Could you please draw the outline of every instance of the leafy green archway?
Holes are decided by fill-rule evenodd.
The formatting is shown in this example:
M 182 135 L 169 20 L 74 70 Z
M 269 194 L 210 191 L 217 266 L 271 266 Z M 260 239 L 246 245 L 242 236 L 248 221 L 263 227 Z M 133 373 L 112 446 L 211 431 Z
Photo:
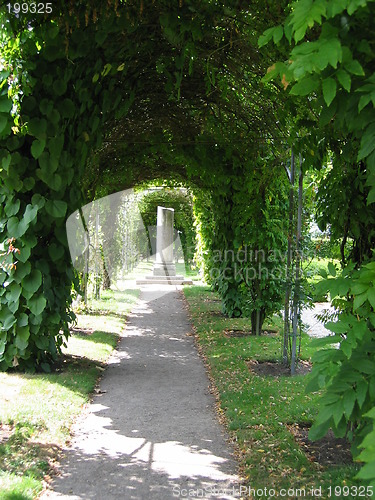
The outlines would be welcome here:
M 83 2 L 53 3 L 53 12 L 17 15 L 11 9 L 1 17 L 1 38 L 3 49 L 0 89 L 1 239 L 18 250 L 7 252 L 8 265 L 1 270 L 0 354 L 2 370 L 11 367 L 48 369 L 48 361 L 56 355 L 68 334 L 68 324 L 72 320 L 70 291 L 73 278 L 65 232 L 65 218 L 83 203 L 96 197 L 133 186 L 153 178 L 180 178 L 207 190 L 209 205 L 201 213 L 201 221 L 210 212 L 214 236 L 204 244 L 212 251 L 216 248 L 237 250 L 246 243 L 237 236 L 250 220 L 240 207 L 251 197 L 264 200 L 270 183 L 261 177 L 267 155 L 273 165 L 264 178 L 269 179 L 279 168 L 272 152 L 276 144 L 270 132 L 274 126 L 273 94 L 259 88 L 259 77 L 266 66 L 255 51 L 257 36 L 266 20 L 255 15 L 258 4 L 251 13 L 238 0 L 222 5 L 208 2 L 204 5 L 192 0 L 176 4 L 167 1 L 147 6 L 135 0 L 131 2 L 91 2 L 89 7 Z M 226 313 L 241 312 L 244 307 L 237 298 L 246 285 L 245 280 L 231 269 L 221 289 Z M 269 16 L 278 18 L 281 8 L 270 5 Z M 269 215 L 260 211 L 258 215 L 266 221 Z M 254 190 L 254 182 L 264 187 Z

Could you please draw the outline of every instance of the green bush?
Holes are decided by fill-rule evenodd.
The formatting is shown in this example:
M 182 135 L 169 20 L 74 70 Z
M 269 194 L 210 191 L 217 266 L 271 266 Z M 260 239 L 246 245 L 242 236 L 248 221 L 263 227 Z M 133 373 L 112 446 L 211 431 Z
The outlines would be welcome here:
M 325 325 L 334 335 L 316 341 L 322 348 L 313 357 L 314 364 L 311 379 L 308 385 L 308 390 L 313 391 L 325 389 L 320 401 L 320 411 L 310 431 L 310 439 L 320 439 L 331 427 L 337 437 L 346 437 L 352 441 L 352 450 L 354 458 L 365 463 L 357 477 L 375 486 L 375 447 L 374 443 L 375 391 L 375 260 L 356 270 L 353 265 L 343 270 L 340 276 L 336 276 L 336 270 L 333 264 L 328 265 L 330 276 L 317 285 L 319 290 L 329 292 L 339 310 L 337 322 L 329 322 Z

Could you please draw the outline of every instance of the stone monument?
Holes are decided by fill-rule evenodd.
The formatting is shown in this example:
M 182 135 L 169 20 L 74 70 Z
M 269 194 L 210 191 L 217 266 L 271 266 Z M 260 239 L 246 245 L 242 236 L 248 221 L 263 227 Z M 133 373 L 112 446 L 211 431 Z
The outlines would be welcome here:
M 176 267 L 174 257 L 174 243 L 175 239 L 174 220 L 174 209 L 157 206 L 156 248 L 156 252 L 153 270 L 153 275 L 147 276 L 145 279 L 137 280 L 137 284 L 171 284 L 175 285 L 182 284 L 192 284 L 192 281 L 185 278 L 181 275 L 176 275 Z
M 173 247 L 174 237 L 174 209 L 157 206 L 157 220 L 156 243 L 156 256 L 153 271 L 153 276 L 176 276 L 176 267 L 174 261 Z

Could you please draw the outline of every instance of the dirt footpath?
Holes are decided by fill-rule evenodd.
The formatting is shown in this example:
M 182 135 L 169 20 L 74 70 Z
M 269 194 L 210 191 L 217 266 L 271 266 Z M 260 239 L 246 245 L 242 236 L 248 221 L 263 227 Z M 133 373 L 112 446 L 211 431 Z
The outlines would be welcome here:
M 76 424 L 74 440 L 62 462 L 61 473 L 52 483 L 53 491 L 46 492 L 41 498 L 117 500 L 122 499 L 166 500 L 174 498 L 207 498 L 226 499 L 239 498 L 239 485 L 233 451 L 215 414 L 215 401 L 209 390 L 209 381 L 202 361 L 196 351 L 190 325 L 180 293 L 175 287 L 145 286 L 142 290 L 141 298 L 131 314 L 118 349 L 112 357 L 100 385 L 100 393 L 94 397 L 86 415 Z

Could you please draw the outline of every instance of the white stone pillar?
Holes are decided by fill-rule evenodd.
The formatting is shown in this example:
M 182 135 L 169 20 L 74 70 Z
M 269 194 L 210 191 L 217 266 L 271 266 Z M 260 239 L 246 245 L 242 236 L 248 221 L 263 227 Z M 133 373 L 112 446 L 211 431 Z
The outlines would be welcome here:
M 174 209 L 157 206 L 157 223 L 156 246 L 156 255 L 154 268 L 153 272 L 154 276 L 176 276 L 176 270 L 174 262 L 173 248 L 174 236 Z

